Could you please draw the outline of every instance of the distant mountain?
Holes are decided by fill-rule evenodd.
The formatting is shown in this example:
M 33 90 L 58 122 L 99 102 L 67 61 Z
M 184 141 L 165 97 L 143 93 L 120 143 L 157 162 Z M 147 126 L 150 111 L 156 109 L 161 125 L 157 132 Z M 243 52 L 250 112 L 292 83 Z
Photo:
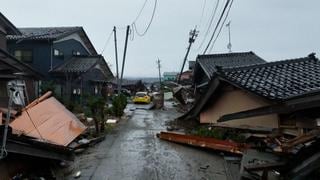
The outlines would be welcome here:
M 125 79 L 132 80 L 141 80 L 145 83 L 150 83 L 159 82 L 159 78 L 157 77 L 125 77 Z

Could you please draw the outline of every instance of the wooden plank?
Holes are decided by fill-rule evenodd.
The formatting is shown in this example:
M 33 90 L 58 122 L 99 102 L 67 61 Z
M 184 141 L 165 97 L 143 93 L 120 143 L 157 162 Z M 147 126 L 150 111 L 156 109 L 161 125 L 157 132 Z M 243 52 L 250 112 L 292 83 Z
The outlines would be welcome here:
M 277 169 L 286 165 L 286 162 L 276 162 L 272 163 L 266 163 L 262 164 L 248 165 L 244 166 L 244 169 L 248 171 L 255 171 L 270 170 Z
M 236 154 L 243 154 L 244 151 L 250 147 L 246 144 L 242 144 L 228 141 L 224 140 L 220 140 L 212 138 L 196 136 L 192 135 L 187 135 L 174 133 L 164 132 L 160 132 L 162 133 L 156 135 L 161 139 L 166 140 L 173 142 L 179 143 L 186 144 L 193 146 L 211 149 L 216 150 L 233 153 Z
M 320 105 L 320 101 L 317 100 L 317 101 L 306 102 L 298 104 L 279 104 L 268 106 L 258 108 L 245 111 L 238 112 L 224 115 L 217 121 L 220 122 L 224 122 L 232 120 L 247 118 L 252 117 L 265 115 L 279 113 L 288 113 L 294 111 L 306 109 L 310 108 L 319 107 Z

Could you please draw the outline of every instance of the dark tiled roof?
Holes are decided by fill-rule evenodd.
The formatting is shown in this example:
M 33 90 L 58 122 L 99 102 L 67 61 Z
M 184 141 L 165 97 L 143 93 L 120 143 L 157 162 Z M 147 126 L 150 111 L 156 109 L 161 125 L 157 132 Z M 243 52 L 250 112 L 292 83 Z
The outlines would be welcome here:
M 82 29 L 82 27 L 39 27 L 35 28 L 19 28 L 19 29 L 22 34 L 20 35 L 9 35 L 6 37 L 10 40 L 28 39 L 37 40 L 57 39 L 69 35 Z
M 103 59 L 103 57 L 101 56 L 73 56 L 73 57 L 61 65 L 53 69 L 51 72 L 60 73 L 81 73 L 86 72 L 95 65 L 97 64 L 100 58 Z
M 254 93 L 272 100 L 286 100 L 297 97 L 314 93 L 320 91 L 320 61 L 312 54 L 307 57 L 280 61 L 248 66 L 244 67 L 224 69 L 221 70 L 221 74 L 223 78 L 241 88 L 245 89 Z
M 215 72 L 217 71 L 216 67 L 218 66 L 227 68 L 230 67 L 236 67 L 246 65 L 265 63 L 266 61 L 261 58 L 252 52 L 239 52 L 237 53 L 216 54 L 200 55 L 197 57 L 197 61 L 200 65 L 207 75 L 208 77 L 212 77 Z

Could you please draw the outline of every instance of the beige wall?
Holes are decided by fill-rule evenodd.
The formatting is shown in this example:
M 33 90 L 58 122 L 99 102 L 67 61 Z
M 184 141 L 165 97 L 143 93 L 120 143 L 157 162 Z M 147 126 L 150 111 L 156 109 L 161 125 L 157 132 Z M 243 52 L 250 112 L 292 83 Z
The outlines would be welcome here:
M 260 98 L 247 93 L 242 90 L 231 90 L 223 93 L 210 108 L 200 114 L 200 123 L 217 123 L 217 121 L 221 116 L 232 113 L 253 109 L 265 106 L 270 104 Z M 232 125 L 238 125 L 236 126 L 243 125 L 258 126 L 265 127 L 278 128 L 278 117 L 275 113 L 271 115 L 259 116 L 250 118 L 240 119 L 224 122 L 225 124 Z

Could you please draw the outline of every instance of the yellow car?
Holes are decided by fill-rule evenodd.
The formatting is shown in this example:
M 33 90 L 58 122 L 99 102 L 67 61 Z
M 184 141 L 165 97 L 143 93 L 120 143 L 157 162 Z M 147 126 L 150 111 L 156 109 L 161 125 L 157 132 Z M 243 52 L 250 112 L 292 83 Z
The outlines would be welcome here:
M 137 92 L 134 98 L 133 97 L 133 102 L 136 103 L 145 103 L 149 104 L 151 102 L 151 98 L 148 94 L 147 92 Z

